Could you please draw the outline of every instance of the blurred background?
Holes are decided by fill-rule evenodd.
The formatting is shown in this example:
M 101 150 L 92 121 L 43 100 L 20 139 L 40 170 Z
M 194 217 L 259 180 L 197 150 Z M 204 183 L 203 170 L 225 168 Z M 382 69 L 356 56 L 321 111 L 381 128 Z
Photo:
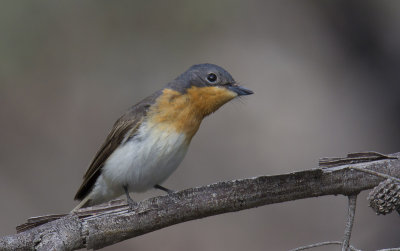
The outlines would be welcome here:
M 4 1 L 0 9 L 0 206 L 0 235 L 14 234 L 16 226 L 32 216 L 68 212 L 78 203 L 72 200 L 89 163 L 117 118 L 129 107 L 160 88 L 194 64 L 207 62 L 221 65 L 231 73 L 235 79 L 254 91 L 255 95 L 227 104 L 204 121 L 185 159 L 176 172 L 163 185 L 178 190 L 233 179 L 286 173 L 317 167 L 319 157 L 345 156 L 349 152 L 373 150 L 384 153 L 400 152 L 400 98 L 400 14 L 400 1 L 316 1 L 265 1 L 261 0 L 239 1 L 105 1 Z M 343 196 L 328 196 L 274 205 L 202 219 L 173 226 L 111 246 L 104 250 L 285 250 L 316 242 L 342 239 L 345 225 L 347 198 Z M 366 191 L 359 196 L 355 223 L 351 244 L 365 251 L 400 246 L 400 215 L 376 216 L 367 205 Z M 138 200 L 163 194 L 155 191 L 134 196 Z M 328 247 L 320 250 L 338 250 L 338 247 Z

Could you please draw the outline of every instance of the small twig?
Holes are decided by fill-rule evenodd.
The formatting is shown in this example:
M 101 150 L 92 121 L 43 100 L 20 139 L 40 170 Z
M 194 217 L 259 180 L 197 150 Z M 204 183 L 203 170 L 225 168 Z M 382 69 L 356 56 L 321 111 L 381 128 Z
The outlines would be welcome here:
M 367 169 L 353 166 L 349 167 L 352 169 L 353 169 L 367 173 L 380 177 L 387 179 L 391 179 L 395 181 L 400 182 L 400 179 L 392 176 L 390 175 L 389 175 L 382 173 Z
M 327 242 L 322 242 L 309 245 L 300 247 L 295 249 L 289 250 L 292 251 L 297 251 L 309 249 L 322 246 L 329 245 L 341 245 L 344 243 L 340 241 L 325 241 Z M 361 251 L 351 246 L 349 246 L 349 249 L 353 251 Z
M 400 246 L 399 248 L 394 248 L 382 249 L 376 250 L 379 251 L 399 251 L 400 250 Z
M 342 251 L 346 251 L 350 250 L 355 251 L 359 251 L 350 245 L 350 239 L 353 226 L 354 222 L 356 207 L 357 195 L 351 195 L 349 196 L 348 197 L 348 215 L 345 229 L 345 233 L 343 242 L 337 241 L 329 241 L 317 243 L 305 246 L 290 250 L 291 251 L 297 251 L 309 249 L 326 245 L 341 245 L 342 247 Z
M 357 195 L 351 195 L 349 196 L 348 197 L 348 214 L 345 231 L 344 239 L 342 245 L 342 251 L 347 251 L 349 248 L 350 239 L 353 225 L 355 216 L 356 204 L 357 199 Z

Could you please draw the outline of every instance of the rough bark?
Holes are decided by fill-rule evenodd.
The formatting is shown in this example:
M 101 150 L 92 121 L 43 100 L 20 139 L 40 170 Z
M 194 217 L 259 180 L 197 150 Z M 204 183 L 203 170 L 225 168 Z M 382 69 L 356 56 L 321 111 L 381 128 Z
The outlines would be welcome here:
M 34 228 L 14 235 L 0 237 L 0 250 L 73 250 L 81 248 L 98 249 L 137 236 L 179 223 L 214 215 L 247 209 L 270 204 L 320 196 L 341 194 L 347 196 L 357 194 L 361 191 L 372 188 L 378 184 L 384 178 L 350 168 L 354 166 L 358 168 L 368 169 L 400 178 L 400 153 L 388 155 L 382 155 L 375 153 L 349 155 L 348 158 L 322 159 L 320 168 L 286 174 L 271 176 L 263 176 L 252 178 L 220 182 L 202 187 L 192 188 L 167 195 L 148 199 L 140 202 L 138 207 L 133 211 L 129 211 L 127 206 L 118 201 L 116 205 L 101 206 L 82 209 L 76 212 Z

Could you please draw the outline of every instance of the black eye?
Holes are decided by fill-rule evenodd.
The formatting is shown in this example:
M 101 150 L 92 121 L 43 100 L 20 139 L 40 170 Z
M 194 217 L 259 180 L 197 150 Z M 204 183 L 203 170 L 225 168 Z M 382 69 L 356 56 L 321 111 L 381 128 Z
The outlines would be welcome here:
M 212 73 L 210 73 L 209 75 L 208 73 L 207 80 L 211 83 L 212 83 L 216 82 L 217 78 L 216 74 Z

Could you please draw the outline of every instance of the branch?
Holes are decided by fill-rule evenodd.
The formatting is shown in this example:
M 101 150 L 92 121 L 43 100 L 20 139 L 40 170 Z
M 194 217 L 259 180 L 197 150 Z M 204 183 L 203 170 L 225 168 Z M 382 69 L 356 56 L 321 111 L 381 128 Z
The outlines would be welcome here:
M 388 156 L 371 153 L 367 153 L 360 156 L 349 155 L 349 158 L 336 159 L 332 161 L 324 158 L 325 167 L 275 176 L 266 176 L 221 182 L 197 188 L 192 188 L 167 195 L 148 199 L 141 202 L 134 211 L 129 211 L 126 204 L 85 208 L 58 219 L 18 234 L 0 237 L 0 250 L 13 250 L 17 249 L 30 250 L 73 250 L 82 248 L 97 249 L 137 236 L 183 222 L 219 214 L 247 209 L 265 205 L 319 196 L 343 194 L 347 196 L 357 194 L 361 191 L 372 188 L 380 182 L 383 178 L 349 168 L 353 166 L 364 169 L 368 169 L 396 177 L 400 177 L 400 153 L 392 154 Z
M 345 233 L 343 241 L 331 241 L 321 242 L 305 246 L 304 246 L 290 250 L 291 251 L 297 251 L 311 249 L 317 247 L 328 245 L 341 245 L 341 250 L 344 251 L 360 251 L 349 245 L 351 244 L 350 243 L 350 239 L 353 226 L 354 222 L 355 214 L 356 209 L 357 195 L 349 195 L 348 198 L 348 215 L 346 223 Z M 359 170 L 363 171 L 363 168 Z
M 292 249 L 289 251 L 300 251 L 310 249 L 317 247 L 325 246 L 330 245 L 338 245 L 342 246 L 343 242 L 341 241 L 325 241 L 327 242 L 322 242 L 309 245 L 300 247 L 298 248 Z M 355 247 L 349 246 L 349 249 L 352 251 L 360 251 L 360 250 L 353 248 Z
M 348 218 L 346 224 L 345 233 L 343 242 L 342 247 L 342 251 L 346 251 L 349 250 L 350 240 L 352 230 L 354 222 L 356 207 L 357 195 L 350 195 L 348 198 Z

